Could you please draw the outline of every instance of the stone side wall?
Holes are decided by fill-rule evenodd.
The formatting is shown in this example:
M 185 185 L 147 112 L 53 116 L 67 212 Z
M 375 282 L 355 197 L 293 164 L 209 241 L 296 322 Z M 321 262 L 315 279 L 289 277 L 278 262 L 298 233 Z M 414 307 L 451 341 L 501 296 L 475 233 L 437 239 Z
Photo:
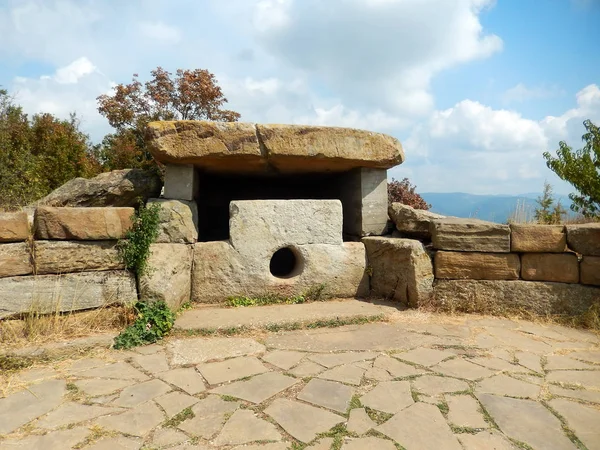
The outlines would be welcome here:
M 417 302 L 406 302 L 412 305 L 432 304 L 441 310 L 493 313 L 522 310 L 538 315 L 557 314 L 581 314 L 600 301 L 600 223 L 575 225 L 498 224 L 472 219 L 447 218 L 416 210 L 395 203 L 389 210 L 390 217 L 396 225 L 396 232 L 399 237 L 416 239 L 387 238 L 399 242 L 408 241 L 427 249 L 431 259 L 432 276 L 431 295 L 416 297 Z M 372 291 L 377 291 L 379 284 L 374 277 Z M 398 270 L 405 272 L 413 269 L 407 266 Z

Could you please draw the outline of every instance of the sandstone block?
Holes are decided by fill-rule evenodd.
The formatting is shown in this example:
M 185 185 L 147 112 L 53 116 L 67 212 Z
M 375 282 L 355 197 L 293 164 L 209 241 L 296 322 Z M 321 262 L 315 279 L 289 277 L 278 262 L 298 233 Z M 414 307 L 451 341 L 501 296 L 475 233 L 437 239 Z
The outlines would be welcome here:
M 528 253 L 522 255 L 521 260 L 522 264 L 521 275 L 524 280 L 535 281 L 550 281 L 568 283 L 579 283 L 579 263 L 576 255 L 572 253 Z
M 473 219 L 446 218 L 434 220 L 431 225 L 432 241 L 434 248 L 441 250 L 462 251 L 506 253 L 510 252 L 510 229 L 508 225 L 500 224 Z
M 155 242 L 158 243 L 195 243 L 198 238 L 198 209 L 195 201 L 172 200 L 166 199 L 150 199 L 147 204 L 158 204 L 160 207 L 159 220 L 159 234 Z
M 184 244 L 152 244 L 151 253 L 148 260 L 149 272 L 141 277 L 140 282 L 142 301 L 154 301 L 161 300 L 166 302 L 172 309 L 176 309 L 184 303 L 191 300 L 192 254 L 192 246 Z
M 521 281 L 459 280 L 435 280 L 433 304 L 442 311 L 455 312 L 463 312 L 499 315 L 514 312 L 526 311 L 531 314 L 543 316 L 559 314 L 570 315 L 576 315 L 584 313 L 596 302 L 600 301 L 600 288 L 596 287 L 562 283 Z
M 560 253 L 566 251 L 566 236 L 565 227 L 561 225 L 547 225 L 525 224 L 510 224 L 511 234 L 511 252 L 537 252 Z
M 27 213 L 23 211 L 21 212 L 0 212 L 0 242 L 18 242 L 27 240 L 29 236 L 29 229 Z
M 423 303 L 432 295 L 432 286 L 434 278 L 431 259 L 420 242 L 415 240 L 378 237 L 367 237 L 362 240 L 366 248 L 370 275 L 371 294 L 398 301 L 413 307 Z
M 398 231 L 403 235 L 421 239 L 431 239 L 431 232 L 430 227 L 433 220 L 438 219 L 443 219 L 446 217 L 429 211 L 415 209 L 410 206 L 399 203 L 392 203 L 388 208 L 388 213 L 389 217 L 394 223 Z
M 594 256 L 600 256 L 600 223 L 594 223 L 590 224 L 570 225 L 566 225 L 567 235 L 567 242 L 570 249 L 583 255 Z
M 162 184 L 160 177 L 156 172 L 139 169 L 124 169 L 103 173 L 90 179 L 82 178 L 72 179 L 43 198 L 36 203 L 40 205 L 58 207 L 137 207 L 141 197 L 145 202 L 148 198 L 160 196 Z
M 596 285 L 600 286 L 600 257 L 584 256 L 580 264 L 580 282 L 583 284 Z
M 86 272 L 74 274 L 8 277 L 0 279 L 0 317 L 34 311 L 42 314 L 80 310 L 95 308 L 111 304 L 127 304 L 134 303 L 137 299 L 136 284 L 134 275 L 126 271 L 107 271 L 105 272 Z
M 490 253 L 456 252 L 438 251 L 435 256 L 435 277 L 442 279 L 463 279 L 486 280 L 515 280 L 519 278 L 520 270 L 520 260 L 519 255 L 507 253 Z
M 230 206 L 230 238 L 232 246 L 239 252 L 254 258 L 269 258 L 279 248 L 290 245 L 300 246 L 313 244 L 342 245 L 342 208 L 340 200 L 257 200 L 255 201 L 231 201 Z
M 110 240 L 124 238 L 126 231 L 131 227 L 134 208 L 104 208 L 100 207 L 82 208 L 56 207 L 40 207 L 36 209 L 35 220 L 35 238 L 43 240 Z
M 48 274 L 57 274 L 75 272 L 112 270 L 125 269 L 125 265 L 120 259 L 116 241 L 34 241 L 35 266 L 37 275 Z
M 27 275 L 33 273 L 33 266 L 31 260 L 31 253 L 29 245 L 25 242 L 21 243 L 0 244 L 0 277 L 10 277 L 20 275 Z
M 195 244 L 192 283 L 192 301 L 207 303 L 219 303 L 234 295 L 246 295 L 253 296 L 272 293 L 288 296 L 300 294 L 320 285 L 324 285 L 326 295 L 338 297 L 360 297 L 368 295 L 369 289 L 364 245 L 362 243 L 348 242 L 341 245 L 317 244 L 293 245 L 296 261 L 291 276 L 281 278 L 272 275 L 270 271 L 270 253 L 259 257 L 247 252 L 240 252 L 225 240 Z
M 175 199 L 191 201 L 198 195 L 199 187 L 199 178 L 195 167 L 191 164 L 183 165 L 179 165 L 167 164 L 165 170 L 165 176 L 164 197 L 168 199 Z

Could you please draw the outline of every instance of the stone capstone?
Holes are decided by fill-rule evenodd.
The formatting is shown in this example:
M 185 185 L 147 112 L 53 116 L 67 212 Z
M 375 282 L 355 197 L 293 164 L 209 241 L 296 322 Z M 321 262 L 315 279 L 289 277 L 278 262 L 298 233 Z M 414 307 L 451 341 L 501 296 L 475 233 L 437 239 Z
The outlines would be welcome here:
M 462 251 L 507 253 L 510 252 L 510 226 L 473 219 L 447 218 L 434 220 L 431 225 L 432 242 L 435 249 L 441 250 Z
M 561 253 L 566 250 L 566 234 L 564 225 L 548 225 L 526 224 L 510 224 L 511 236 L 511 252 L 536 252 Z
M 600 286 L 600 257 L 588 256 L 584 256 L 580 264 L 580 283 L 585 284 Z
M 524 280 L 535 281 L 549 281 L 567 283 L 579 283 L 579 264 L 577 256 L 572 253 L 529 253 L 522 255 L 521 259 L 522 263 L 521 271 L 521 275 Z
M 426 302 L 432 294 L 432 286 L 434 279 L 432 262 L 421 242 L 415 240 L 380 237 L 367 237 L 362 239 L 366 249 L 370 276 L 371 294 L 398 301 L 410 306 L 417 306 Z
M 523 281 L 455 280 L 437 280 L 434 285 L 433 305 L 444 311 L 474 312 L 488 314 L 503 314 L 507 312 L 526 310 L 532 314 L 543 316 L 559 314 L 578 315 L 587 311 L 591 305 L 600 300 L 600 288 L 575 284 Z
M 401 144 L 394 138 L 383 134 L 347 128 L 291 125 L 259 125 L 235 122 L 175 121 L 161 121 L 148 124 L 146 141 L 153 156 L 158 162 L 174 164 L 192 164 L 197 167 L 212 171 L 247 173 L 266 172 L 273 170 L 290 173 L 300 172 L 344 171 L 359 167 L 387 169 L 404 162 L 404 154 Z
M 160 194 L 162 183 L 158 172 L 136 169 L 125 169 L 103 173 L 90 179 L 80 178 L 72 179 L 43 198 L 36 203 L 40 205 L 59 207 L 132 207 L 138 206 L 140 198 L 145 201 L 149 198 L 156 197 Z
M 133 304 L 137 299 L 136 285 L 134 275 L 126 271 L 108 271 L 104 272 L 86 272 L 61 275 L 49 275 L 10 277 L 0 279 L 0 317 L 8 316 L 32 311 L 42 313 L 49 313 L 89 309 L 112 304 Z
M 515 280 L 519 278 L 520 270 L 520 260 L 519 255 L 508 253 L 492 253 L 458 252 L 438 251 L 435 256 L 435 277 L 439 279 L 461 279 L 490 280 Z
M 600 223 L 589 223 L 591 224 L 568 225 L 566 226 L 567 234 L 567 242 L 570 249 L 583 255 L 596 256 L 600 256 Z
M 445 218 L 445 216 L 430 212 L 430 211 L 415 209 L 410 206 L 399 203 L 392 203 L 388 208 L 388 213 L 389 217 L 394 223 L 398 231 L 405 236 L 420 239 L 431 240 L 431 232 L 430 228 L 432 220 Z
M 35 216 L 35 239 L 64 240 L 111 240 L 124 238 L 126 232 L 132 225 L 133 208 L 105 208 L 101 207 L 85 208 L 53 207 L 38 207 Z
M 18 242 L 27 240 L 29 236 L 29 229 L 27 213 L 23 211 L 19 212 L 0 212 L 0 242 Z
M 125 269 L 125 265 L 120 258 L 116 241 L 34 241 L 35 268 L 38 275 L 45 274 L 57 274 L 74 272 L 116 270 Z
M 173 200 L 167 199 L 149 199 L 148 205 L 156 204 L 160 206 L 159 215 L 159 231 L 155 243 L 195 243 L 198 239 L 198 211 L 196 201 Z
M 176 310 L 184 303 L 190 301 L 191 293 L 192 259 L 193 246 L 184 244 L 151 244 L 150 249 L 150 255 L 147 263 L 150 271 L 140 277 L 140 296 L 143 301 L 165 301 L 172 309 Z
M 0 244 L 0 278 L 22 275 L 27 275 L 33 273 L 33 267 L 31 259 L 31 249 L 27 243 L 22 243 Z

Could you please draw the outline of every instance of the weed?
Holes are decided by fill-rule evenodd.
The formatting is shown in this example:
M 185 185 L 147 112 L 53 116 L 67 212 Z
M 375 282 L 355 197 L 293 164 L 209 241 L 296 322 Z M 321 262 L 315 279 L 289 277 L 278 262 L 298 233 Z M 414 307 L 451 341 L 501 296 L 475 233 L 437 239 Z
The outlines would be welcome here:
M 280 294 L 270 293 L 265 293 L 261 295 L 253 296 L 246 296 L 242 295 L 234 296 L 227 297 L 227 306 L 238 307 L 261 306 L 277 304 L 300 304 L 312 301 L 318 301 L 326 298 L 325 294 L 326 284 L 318 284 L 310 287 L 302 293 L 294 296 L 285 296 Z
M 174 428 L 186 420 L 196 417 L 194 413 L 190 407 L 188 407 L 177 414 L 167 421 L 165 422 L 165 426 Z
M 18 371 L 26 368 L 31 366 L 34 362 L 32 358 L 24 357 L 15 355 L 5 354 L 0 356 L 0 372 L 4 373 L 11 371 Z
M 353 396 L 349 404 L 349 410 L 360 408 L 362 408 L 362 406 L 359 395 L 353 395 Z
M 457 426 L 451 424 L 450 427 L 453 433 L 456 434 L 477 434 L 482 429 L 473 428 L 469 427 Z
M 304 450 L 307 446 L 307 444 L 302 443 L 295 441 L 293 442 L 292 443 L 290 449 L 293 450 Z
M 340 450 L 344 441 L 344 437 L 352 435 L 346 428 L 346 424 L 338 424 L 331 429 L 327 432 L 319 434 L 317 439 L 328 438 L 333 438 L 333 442 L 331 446 L 331 450 Z
M 118 242 L 119 255 L 125 264 L 127 268 L 133 271 L 139 276 L 148 272 L 147 261 L 150 254 L 150 245 L 156 240 L 159 230 L 159 219 L 160 207 L 157 203 L 147 206 L 141 203 L 139 208 L 132 217 L 132 226 L 126 234 L 125 239 Z
M 393 415 L 394 414 L 391 414 L 375 410 L 371 408 L 365 406 L 365 410 L 367 414 L 370 418 L 372 420 L 377 424 L 379 425 L 385 422 L 390 419 Z
M 444 401 L 441 401 L 436 405 L 444 417 L 447 417 L 449 410 L 448 404 Z
M 237 398 L 232 396 L 226 395 L 221 395 L 221 399 L 224 401 L 229 402 L 237 402 L 238 400 Z
M 137 302 L 135 306 L 138 316 L 134 323 L 120 333 L 115 339 L 114 349 L 126 349 L 141 345 L 153 343 L 163 338 L 172 329 L 175 319 L 175 315 L 164 301 L 159 301 L 148 304 L 141 302 Z

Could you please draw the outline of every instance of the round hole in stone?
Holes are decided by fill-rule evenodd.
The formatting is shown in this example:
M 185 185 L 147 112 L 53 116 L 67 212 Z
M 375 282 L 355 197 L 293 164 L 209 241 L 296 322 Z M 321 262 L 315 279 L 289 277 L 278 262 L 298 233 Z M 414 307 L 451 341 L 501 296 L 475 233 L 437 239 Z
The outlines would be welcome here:
M 273 276 L 280 278 L 289 278 L 298 274 L 301 269 L 301 261 L 299 261 L 299 257 L 293 249 L 289 247 L 283 247 L 276 251 L 271 258 L 270 263 L 270 271 Z

